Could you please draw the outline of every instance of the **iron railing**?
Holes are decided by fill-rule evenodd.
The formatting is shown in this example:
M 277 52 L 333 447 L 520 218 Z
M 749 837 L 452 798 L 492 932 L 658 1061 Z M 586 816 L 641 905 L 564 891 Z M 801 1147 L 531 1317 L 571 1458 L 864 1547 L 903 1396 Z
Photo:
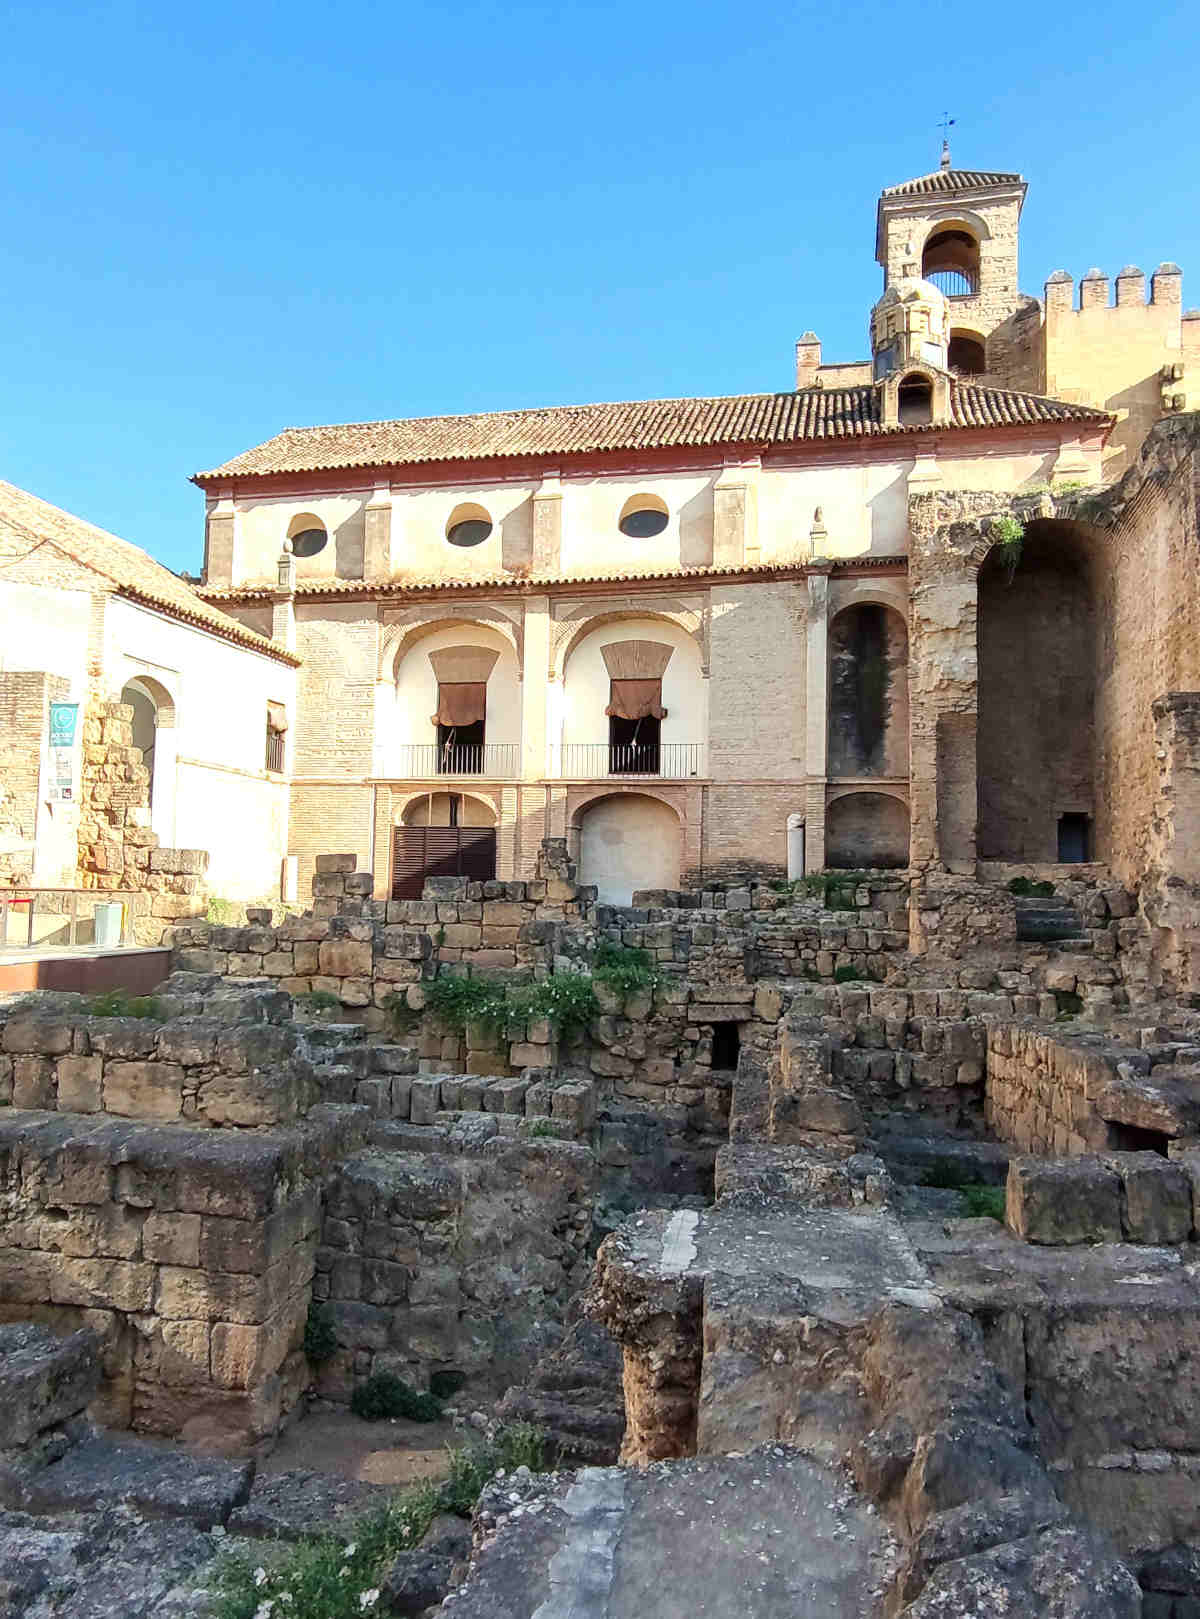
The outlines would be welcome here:
M 490 778 L 514 778 L 519 772 L 520 748 L 519 743 L 456 743 L 452 744 L 402 744 L 394 751 L 394 775 L 401 779 L 428 779 L 440 776 L 468 776 Z
M 557 745 L 551 749 L 551 775 L 560 778 L 592 779 L 615 776 L 638 776 L 677 780 L 704 774 L 704 746 L 698 743 L 656 742 L 630 743 L 573 743 Z
M 122 947 L 134 943 L 134 891 L 111 891 L 57 887 L 17 886 L 0 890 L 0 949 L 73 948 L 95 945 L 95 908 L 97 904 L 118 903 L 123 907 L 117 944 Z

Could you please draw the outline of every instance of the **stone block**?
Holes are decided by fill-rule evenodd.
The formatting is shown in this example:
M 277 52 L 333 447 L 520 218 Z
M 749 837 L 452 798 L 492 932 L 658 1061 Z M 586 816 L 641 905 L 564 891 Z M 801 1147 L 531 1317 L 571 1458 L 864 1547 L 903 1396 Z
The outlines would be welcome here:
M 12 1060 L 13 1090 L 13 1106 L 24 1109 L 52 1109 L 55 1105 L 55 1086 L 56 1064 L 51 1057 L 29 1055 L 17 1055 Z
M 160 1027 L 151 1020 L 128 1018 L 91 1019 L 88 1031 L 92 1052 L 113 1058 L 132 1060 L 154 1056 Z
M 1122 1241 L 1120 1178 L 1097 1157 L 1082 1155 L 1066 1159 L 1047 1159 L 1023 1156 L 1010 1161 L 1006 1199 L 1006 1222 L 1010 1230 L 1028 1242 L 1051 1245 Z
M 142 1232 L 142 1254 L 146 1261 L 184 1267 L 199 1267 L 200 1261 L 201 1216 L 193 1213 L 163 1213 L 152 1211 L 146 1216 Z
M 71 1052 L 73 1044 L 73 1024 L 60 1019 L 20 1011 L 12 1015 L 4 1026 L 0 1044 L 6 1053 L 52 1056 Z
M 581 1081 L 571 1081 L 558 1086 L 553 1092 L 551 1099 L 551 1113 L 554 1118 L 569 1123 L 579 1134 L 589 1131 L 595 1122 L 596 1108 L 595 1088 L 591 1084 Z
M 440 1108 L 441 1078 L 421 1078 L 412 1079 L 410 1090 L 410 1107 L 409 1116 L 411 1124 L 424 1125 L 432 1125 Z
M 105 1435 L 98 1435 L 69 1449 L 61 1459 L 37 1474 L 26 1489 L 29 1507 L 36 1512 L 78 1512 L 122 1501 L 148 1517 L 183 1517 L 205 1529 L 225 1522 L 233 1508 L 247 1501 L 255 1464 L 206 1458 L 129 1439 L 117 1442 Z
M 186 1066 L 205 1066 L 214 1062 L 219 1025 L 203 1018 L 175 1020 L 162 1026 L 157 1039 L 157 1054 L 161 1060 Z
M 166 1062 L 134 1062 L 118 1061 L 105 1064 L 103 1080 L 104 1112 L 120 1116 L 155 1121 L 175 1119 L 181 1116 L 184 1070 L 180 1065 Z
M 96 1393 L 100 1379 L 99 1342 L 90 1331 L 78 1331 L 65 1338 L 57 1337 L 45 1327 L 28 1321 L 0 1325 L 0 1451 L 26 1445 L 40 1433 L 80 1414 Z
M 101 1107 L 101 1090 L 102 1060 L 99 1056 L 83 1057 L 72 1056 L 59 1058 L 57 1105 L 63 1111 L 82 1113 L 98 1112 Z
M 329 853 L 316 856 L 313 869 L 319 874 L 333 873 L 346 875 L 354 872 L 357 864 L 357 855 L 352 853 Z
M 1192 1197 L 1190 1180 L 1183 1168 L 1151 1151 L 1110 1155 L 1104 1162 L 1120 1176 L 1123 1192 L 1123 1220 L 1126 1237 L 1132 1242 L 1156 1245 L 1176 1245 L 1188 1242 L 1192 1229 Z
M 369 978 L 372 970 L 372 948 L 369 942 L 347 939 L 327 939 L 319 945 L 319 967 L 322 975 L 338 978 Z

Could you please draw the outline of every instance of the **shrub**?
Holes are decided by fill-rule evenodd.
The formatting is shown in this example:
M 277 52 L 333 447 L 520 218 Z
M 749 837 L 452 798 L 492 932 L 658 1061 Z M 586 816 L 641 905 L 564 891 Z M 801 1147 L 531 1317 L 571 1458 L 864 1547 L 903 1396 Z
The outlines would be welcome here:
M 485 977 L 438 977 L 427 986 L 427 1004 L 444 1026 L 461 1035 L 471 1023 L 496 1030 L 512 1022 L 548 1021 L 557 1033 L 568 1033 L 591 1022 L 600 1013 L 590 976 L 580 972 L 559 972 L 533 984 L 510 986 Z
M 305 1356 L 312 1365 L 318 1366 L 329 1360 L 336 1351 L 337 1343 L 332 1308 L 327 1304 L 314 1301 L 309 1306 L 304 1332 L 303 1347 Z
M 1056 1021 L 1068 1021 L 1083 1011 L 1084 1007 L 1083 999 L 1074 991 L 1057 990 L 1053 992 L 1056 1004 Z
M 1010 880 L 1007 886 L 1009 892 L 1020 897 L 1052 897 L 1055 893 L 1055 885 L 1048 881 L 1041 881 L 1035 882 L 1023 876 L 1019 876 Z
M 970 1217 L 988 1217 L 1003 1222 L 1005 1217 L 1006 1201 L 1006 1191 L 1004 1187 L 988 1185 L 980 1183 L 968 1183 L 959 1188 Z
M 644 948 L 620 946 L 604 941 L 595 950 L 592 960 L 592 976 L 619 994 L 626 995 L 642 990 L 653 990 L 661 980 L 661 974 L 653 957 Z
M 340 1010 L 341 1002 L 337 995 L 328 990 L 310 990 L 296 994 L 293 998 L 296 1004 L 313 1013 Z
M 416 1390 L 395 1374 L 387 1371 L 373 1373 L 365 1382 L 356 1386 L 351 1394 L 350 1407 L 354 1414 L 365 1420 L 384 1420 L 394 1418 L 404 1418 L 420 1422 L 436 1421 L 442 1416 L 441 1403 L 431 1395 Z
M 347 1527 L 348 1541 L 328 1535 L 316 1541 L 287 1548 L 279 1558 L 263 1559 L 241 1551 L 227 1553 L 219 1562 L 211 1587 L 215 1602 L 212 1619 L 255 1619 L 264 1612 L 276 1619 L 368 1619 L 381 1612 L 378 1596 L 390 1565 L 397 1555 L 416 1546 L 441 1511 L 469 1517 L 482 1490 L 498 1471 L 524 1465 L 541 1472 L 548 1466 L 546 1435 L 527 1423 L 502 1428 L 492 1440 L 449 1453 L 449 1477 L 442 1485 L 427 1480 L 405 1490 Z
M 834 971 L 834 982 L 838 984 L 859 981 L 861 977 L 859 970 L 851 966 L 841 966 Z
M 506 1019 L 507 1009 L 503 985 L 484 977 L 465 977 L 456 975 L 436 978 L 426 985 L 427 1007 L 445 1027 L 460 1034 L 464 1032 L 468 1023 L 477 1023 L 496 1028 Z
M 547 1118 L 541 1118 L 535 1120 L 527 1133 L 530 1138 L 544 1138 L 555 1137 L 557 1133 L 551 1120 Z
M 93 996 L 85 1002 L 85 1008 L 90 1015 L 105 1017 L 129 1017 L 143 1019 L 162 1020 L 165 1016 L 163 1004 L 156 996 L 132 996 L 126 989 L 113 989 Z
M 989 531 L 998 551 L 1001 561 L 1008 573 L 1010 582 L 1021 559 L 1025 534 L 1025 525 L 1011 514 L 992 519 Z
M 463 1387 L 466 1381 L 466 1374 L 454 1367 L 433 1372 L 430 1376 L 430 1393 L 439 1400 L 449 1399 Z

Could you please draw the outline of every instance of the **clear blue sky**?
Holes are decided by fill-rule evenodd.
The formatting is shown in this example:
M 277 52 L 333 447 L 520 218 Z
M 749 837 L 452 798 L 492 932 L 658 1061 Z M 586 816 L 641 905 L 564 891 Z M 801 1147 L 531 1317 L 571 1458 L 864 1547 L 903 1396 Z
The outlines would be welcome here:
M 1181 262 L 1187 303 L 1200 303 L 1195 10 L 1190 4 L 998 5 L 735 5 L 726 0 L 415 4 L 113 4 L 10 5 L 4 16 L 4 94 L 0 101 L 1 475 L 129 538 L 175 568 L 200 568 L 203 500 L 186 478 L 289 425 L 622 398 L 789 388 L 793 339 L 811 325 L 830 359 L 864 356 L 867 312 L 880 287 L 872 252 L 877 190 L 936 166 L 942 108 L 951 110 L 956 165 L 1021 170 L 1032 185 L 1023 222 L 1022 289 L 1037 294 L 1049 270 Z

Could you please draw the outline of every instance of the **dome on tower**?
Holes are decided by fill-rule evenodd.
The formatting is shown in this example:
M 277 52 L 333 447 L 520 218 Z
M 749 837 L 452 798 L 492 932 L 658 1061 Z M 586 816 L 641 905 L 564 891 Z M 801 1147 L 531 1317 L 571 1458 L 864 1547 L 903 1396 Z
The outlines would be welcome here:
M 920 276 L 914 263 L 905 266 L 905 273 L 890 283 L 872 310 L 870 331 L 874 374 L 877 378 L 914 363 L 922 363 L 946 369 L 950 336 L 950 314 L 947 299 L 936 285 Z

